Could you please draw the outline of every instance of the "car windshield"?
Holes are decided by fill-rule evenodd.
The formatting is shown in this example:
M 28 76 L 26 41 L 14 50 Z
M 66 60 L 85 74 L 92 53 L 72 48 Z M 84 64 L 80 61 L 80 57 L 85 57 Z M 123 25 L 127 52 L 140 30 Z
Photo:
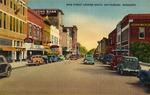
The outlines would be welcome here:
M 139 63 L 137 58 L 126 58 L 122 61 L 124 61 L 124 66 L 130 69 L 134 69 L 138 68 L 139 64 Z

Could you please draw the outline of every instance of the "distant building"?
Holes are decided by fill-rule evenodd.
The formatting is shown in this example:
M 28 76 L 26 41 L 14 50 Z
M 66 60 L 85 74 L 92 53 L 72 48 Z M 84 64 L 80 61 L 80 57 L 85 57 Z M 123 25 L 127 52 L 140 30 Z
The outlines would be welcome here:
M 62 21 L 64 13 L 63 14 L 62 10 L 56 9 L 35 9 L 35 10 L 37 13 L 38 14 L 42 16 L 42 17 L 46 17 L 46 16 L 50 19 L 51 25 L 56 26 L 56 27 L 59 31 L 59 50 L 61 54 L 62 52 L 62 38 L 63 26 Z
M 94 55 L 95 57 L 99 57 L 101 54 L 101 57 L 105 57 L 103 56 L 106 55 L 108 52 L 108 39 L 104 37 L 103 38 L 102 40 L 98 41 L 98 45 L 95 51 Z
M 72 53 L 72 34 L 71 36 L 72 28 L 70 27 L 65 27 L 63 28 L 62 39 L 62 43 L 63 51 L 63 55 L 66 56 Z
M 53 54 L 60 54 L 60 50 L 59 49 L 60 45 L 59 40 L 60 38 L 59 33 L 59 29 L 56 28 L 56 26 L 51 25 L 50 30 L 50 34 L 51 38 L 50 36 L 51 44 L 50 48 L 52 52 L 50 53 Z

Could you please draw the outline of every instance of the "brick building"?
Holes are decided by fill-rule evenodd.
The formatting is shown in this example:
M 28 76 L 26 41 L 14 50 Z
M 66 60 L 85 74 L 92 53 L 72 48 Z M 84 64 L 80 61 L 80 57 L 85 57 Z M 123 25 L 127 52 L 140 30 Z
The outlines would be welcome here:
M 127 15 L 117 24 L 116 29 L 117 30 L 114 32 L 113 30 L 109 35 L 109 47 L 111 46 L 112 48 L 111 41 L 113 44 L 115 40 L 111 40 L 113 38 L 111 38 L 112 36 L 110 35 L 114 35 L 114 39 L 115 39 L 115 36 L 116 38 L 116 47 L 115 44 L 112 46 L 117 48 L 114 49 L 122 50 L 126 51 L 126 52 L 129 56 L 130 52 L 130 44 L 133 42 L 146 42 L 150 43 L 150 14 L 129 14 Z M 116 37 L 115 34 L 115 33 L 116 31 Z
M 44 38 L 43 36 L 44 24 L 43 17 L 42 17 L 32 10 L 33 9 L 28 8 L 27 17 L 27 32 L 26 37 L 24 41 L 25 41 L 26 55 L 25 53 L 26 57 L 30 57 L 32 55 L 39 54 L 43 54 L 43 42 Z

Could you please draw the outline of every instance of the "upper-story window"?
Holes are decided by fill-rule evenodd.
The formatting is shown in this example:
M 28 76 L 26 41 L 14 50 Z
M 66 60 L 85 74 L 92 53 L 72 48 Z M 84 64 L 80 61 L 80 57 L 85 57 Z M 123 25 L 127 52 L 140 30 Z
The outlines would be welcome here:
M 143 27 L 139 27 L 139 39 L 144 39 L 145 37 L 145 28 Z
M 34 27 L 33 36 L 36 37 L 36 26 L 34 24 Z
M 4 14 L 4 29 L 6 29 L 6 24 L 7 26 L 6 21 L 7 23 L 6 19 L 7 21 L 6 14 Z
M 32 24 L 29 24 L 29 29 L 28 27 L 29 31 L 28 29 L 28 35 L 31 36 L 32 36 Z
M 12 32 L 12 16 L 10 16 L 10 29 Z
M 7 1 L 8 0 L 4 0 L 4 5 L 6 5 Z
M 10 1 L 10 8 L 12 8 L 12 4 L 13 5 L 11 0 Z
M 2 12 L 0 10 L 0 28 L 2 28 Z
M 22 25 L 22 21 L 20 21 L 20 33 L 23 33 L 23 30 L 22 27 L 23 29 Z

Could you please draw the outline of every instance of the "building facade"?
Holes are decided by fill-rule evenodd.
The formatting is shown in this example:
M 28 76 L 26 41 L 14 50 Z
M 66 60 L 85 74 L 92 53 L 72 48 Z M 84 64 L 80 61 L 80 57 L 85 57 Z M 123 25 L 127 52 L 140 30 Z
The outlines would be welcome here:
M 113 46 L 113 49 L 117 50 L 121 50 L 125 52 L 127 56 L 131 54 L 130 50 L 130 46 L 132 42 L 146 42 L 150 43 L 150 31 L 149 33 L 150 27 L 150 14 L 129 14 L 127 15 L 117 24 L 116 29 L 109 34 L 109 48 L 111 45 L 111 49 Z M 115 37 L 116 39 L 116 47 L 115 44 Z
M 8 60 L 16 61 L 20 61 L 24 59 L 25 59 L 24 53 L 25 51 L 24 44 L 24 40 L 26 36 L 26 32 L 27 18 L 27 8 L 28 0 L 0 0 L 0 53 L 5 56 Z
M 66 58 L 66 56 L 71 54 L 72 52 L 72 42 L 71 29 L 70 27 L 64 27 L 63 29 L 62 38 L 63 36 L 62 41 L 63 54 Z
M 27 31 L 26 38 L 24 40 L 25 44 L 24 45 L 26 49 L 26 55 L 25 53 L 26 58 L 29 58 L 33 55 L 41 54 L 42 56 L 43 52 L 44 47 L 43 49 L 43 44 L 44 36 L 43 38 L 44 24 L 43 17 L 42 17 L 34 12 L 32 9 L 28 8 L 27 17 Z
M 74 53 L 78 52 L 76 51 L 77 47 L 76 49 L 77 43 L 77 33 L 78 29 L 75 25 L 71 28 L 72 30 L 71 29 L 72 41 L 72 52 Z
M 48 16 L 49 20 L 50 18 L 51 25 L 55 26 L 59 31 L 59 50 L 62 55 L 62 40 L 63 26 L 63 21 L 62 23 L 64 12 L 63 14 L 62 10 L 56 9 L 36 9 L 34 10 L 38 13 L 36 14 L 39 14 L 44 17 Z
M 59 49 L 60 45 L 59 40 L 60 38 L 59 33 L 59 29 L 56 28 L 56 26 L 51 25 L 50 30 L 50 36 L 51 44 L 50 48 L 51 50 L 51 54 L 60 54 L 60 50 Z

